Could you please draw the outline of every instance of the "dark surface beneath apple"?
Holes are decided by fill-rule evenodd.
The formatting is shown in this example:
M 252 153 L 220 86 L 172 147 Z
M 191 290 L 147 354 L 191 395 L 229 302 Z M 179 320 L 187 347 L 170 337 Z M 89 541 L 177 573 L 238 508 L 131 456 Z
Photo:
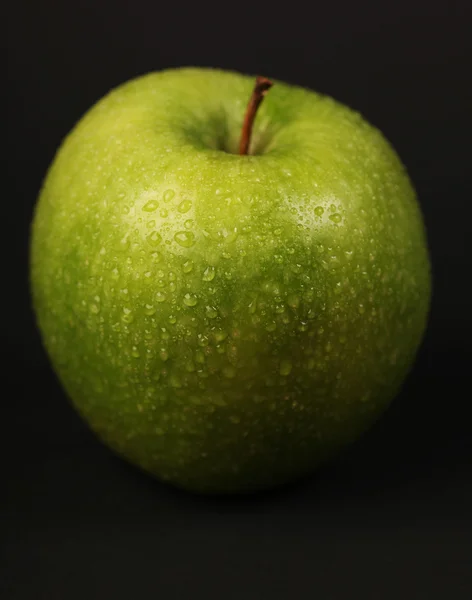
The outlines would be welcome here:
M 470 421 L 471 255 L 467 242 L 471 213 L 470 142 L 472 138 L 470 4 L 465 1 L 443 3 L 420 0 L 391 3 L 362 2 L 312 6 L 291 3 L 282 10 L 259 3 L 252 7 L 232 7 L 132 2 L 31 3 L 21 0 L 8 8 L 7 169 L 4 197 L 2 303 L 2 491 L 0 495 L 0 595 L 4 600 L 105 598 L 216 599 L 360 598 L 461 600 L 472 597 L 472 455 Z M 184 493 L 153 480 L 116 458 L 95 439 L 67 402 L 42 349 L 30 306 L 27 272 L 29 226 L 40 183 L 58 145 L 77 119 L 112 87 L 132 77 L 153 70 L 190 64 L 259 73 L 322 91 L 358 110 L 383 131 L 405 162 L 416 187 L 426 223 L 433 266 L 433 302 L 428 330 L 414 367 L 398 397 L 373 429 L 332 463 L 305 480 L 273 491 L 238 497 L 205 497 Z

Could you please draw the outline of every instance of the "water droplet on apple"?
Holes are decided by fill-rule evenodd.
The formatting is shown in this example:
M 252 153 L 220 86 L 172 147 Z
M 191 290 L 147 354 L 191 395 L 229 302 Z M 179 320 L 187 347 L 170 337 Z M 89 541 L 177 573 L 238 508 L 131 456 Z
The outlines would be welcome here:
M 167 349 L 163 348 L 161 348 L 159 352 L 159 356 L 161 360 L 165 362 L 166 361 L 168 360 L 169 356 Z
M 177 318 L 173 315 L 169 315 L 168 319 L 171 324 L 175 324 L 177 322 Z
M 160 291 L 156 293 L 156 298 L 157 302 L 161 303 L 165 301 L 166 299 L 166 294 Z
M 300 297 L 296 295 L 290 295 L 287 300 L 288 305 L 293 309 L 297 309 L 299 307 L 300 303 Z
M 358 309 L 358 310 L 360 314 L 364 314 L 365 312 L 365 308 L 363 304 L 359 304 Z
M 156 210 L 158 208 L 159 204 L 157 201 L 158 200 L 149 200 L 142 208 L 143 211 L 148 212 L 152 212 Z
M 274 332 L 277 326 L 275 322 L 271 322 L 267 324 L 266 329 L 269 332 Z
M 190 373 L 195 372 L 196 368 L 192 360 L 188 360 L 185 365 L 186 370 Z
M 192 206 L 192 202 L 189 200 L 184 200 L 179 204 L 178 209 L 178 211 L 183 214 L 188 212 L 191 208 Z
M 128 249 L 130 245 L 129 235 L 128 233 L 120 240 L 120 244 L 119 246 L 120 250 L 124 250 Z
M 205 281 L 209 282 L 213 280 L 215 276 L 215 267 L 211 266 L 208 266 L 205 270 L 202 277 L 202 280 Z
M 188 231 L 178 231 L 174 236 L 174 240 L 181 246 L 187 248 L 192 247 L 195 243 L 195 237 L 193 233 Z
M 169 378 L 169 383 L 170 387 L 175 388 L 182 388 L 182 384 L 180 380 L 174 372 Z
M 234 378 L 236 374 L 236 370 L 234 366 L 230 365 L 226 365 L 222 370 L 223 375 L 227 378 Z
M 172 200 L 173 199 L 175 195 L 175 191 L 173 189 L 169 189 L 165 191 L 163 197 L 164 202 L 168 202 Z
M 218 316 L 218 312 L 216 308 L 211 306 L 206 306 L 206 315 L 209 319 L 213 319 L 217 317 Z
M 183 300 L 184 305 L 188 307 L 193 307 L 197 304 L 198 300 L 197 296 L 194 294 L 190 293 L 186 293 Z
M 240 417 L 236 416 L 237 415 L 233 415 L 228 419 L 234 424 L 239 424 L 241 420 Z
M 288 376 L 291 372 L 292 368 L 292 364 L 290 361 L 286 360 L 282 360 L 280 364 L 280 367 L 279 372 L 281 376 Z
M 140 356 L 140 354 L 138 348 L 135 346 L 133 346 L 131 351 L 131 355 L 135 358 L 139 358 Z
M 186 274 L 190 273 L 193 269 L 193 264 L 191 260 L 187 260 L 187 261 L 183 263 L 182 269 L 185 274 Z
M 128 307 L 123 307 L 123 316 L 122 314 L 121 320 L 126 323 L 132 323 L 134 319 L 131 309 L 127 308 Z
M 195 353 L 195 361 L 199 364 L 201 365 L 205 363 L 205 356 L 202 350 L 196 350 Z
M 197 342 L 200 347 L 204 347 L 208 346 L 209 342 L 208 336 L 207 336 L 203 334 L 198 334 L 197 338 Z
M 184 223 L 184 227 L 187 229 L 192 229 L 192 228 L 194 225 L 194 221 L 191 219 L 187 219 Z
M 338 213 L 334 213 L 329 216 L 329 219 L 336 224 L 341 222 L 342 220 L 342 216 Z
M 154 231 L 146 237 L 147 241 L 153 246 L 157 245 L 161 242 L 162 238 L 160 234 L 156 231 Z
M 164 429 L 160 427 L 156 427 L 155 430 L 156 435 L 161 436 L 165 435 L 165 431 Z
M 276 314 L 281 314 L 285 311 L 285 307 L 284 304 L 276 304 L 274 308 Z
M 317 206 L 314 210 L 315 215 L 319 216 L 320 217 L 322 216 L 324 212 L 324 208 L 321 206 Z
M 154 306 L 149 304 L 146 304 L 144 310 L 145 314 L 149 316 L 151 316 L 155 314 L 156 310 Z
M 216 342 L 219 343 L 225 340 L 228 336 L 228 332 L 227 332 L 223 330 L 219 330 L 214 333 L 214 337 Z
M 156 224 L 156 222 L 155 220 L 151 220 L 146 223 L 147 228 L 151 229 L 155 228 Z
M 168 210 L 164 208 L 162 208 L 159 212 L 159 214 L 161 218 L 167 218 L 168 214 Z
M 251 301 L 248 306 L 249 314 L 255 314 L 257 307 L 258 296 L 256 294 Z
M 212 403 L 218 406 L 225 407 L 223 406 L 227 406 L 227 402 L 226 401 L 222 395 L 214 395 L 211 399 Z

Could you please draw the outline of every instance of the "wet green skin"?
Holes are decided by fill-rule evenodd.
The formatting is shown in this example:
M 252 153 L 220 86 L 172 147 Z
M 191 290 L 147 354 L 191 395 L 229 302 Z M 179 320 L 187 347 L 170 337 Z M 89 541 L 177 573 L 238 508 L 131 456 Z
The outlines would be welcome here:
M 393 398 L 412 363 L 425 327 L 430 294 L 429 265 L 422 219 L 412 186 L 397 155 L 380 133 L 347 107 L 313 92 L 276 82 L 257 114 L 251 156 L 235 155 L 245 107 L 253 86 L 253 78 L 214 70 L 182 69 L 154 73 L 127 83 L 110 93 L 88 112 L 63 143 L 46 177 L 33 222 L 31 257 L 32 291 L 40 329 L 53 366 L 78 411 L 106 444 L 136 465 L 185 489 L 207 492 L 247 491 L 277 485 L 307 473 L 366 430 Z

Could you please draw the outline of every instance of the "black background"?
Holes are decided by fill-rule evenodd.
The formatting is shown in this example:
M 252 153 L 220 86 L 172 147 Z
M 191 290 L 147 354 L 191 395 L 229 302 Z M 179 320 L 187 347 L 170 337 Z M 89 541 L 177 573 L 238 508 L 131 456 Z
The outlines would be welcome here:
M 215 4 L 132 0 L 18 1 L 9 5 L 7 19 L 7 87 L 2 96 L 7 131 L 0 230 L 2 245 L 1 305 L 2 393 L 1 407 L 2 483 L 0 506 L 0 579 L 4 598 L 61 600 L 125 598 L 261 600 L 294 598 L 433 599 L 461 600 L 472 596 L 472 459 L 470 407 L 471 273 L 470 237 L 472 112 L 472 9 L 468 0 L 435 2 L 425 0 L 393 1 L 253 3 L 234 1 Z M 67 403 L 43 352 L 30 307 L 27 274 L 29 222 L 41 180 L 61 139 L 84 112 L 113 86 L 147 71 L 182 65 L 205 65 L 263 74 L 314 88 L 356 108 L 385 133 L 406 163 L 416 187 L 425 217 L 433 261 L 434 295 L 429 328 L 417 362 L 401 394 L 375 428 L 343 457 L 308 480 L 281 490 L 244 498 L 198 498 L 161 485 L 118 460 L 94 439 Z

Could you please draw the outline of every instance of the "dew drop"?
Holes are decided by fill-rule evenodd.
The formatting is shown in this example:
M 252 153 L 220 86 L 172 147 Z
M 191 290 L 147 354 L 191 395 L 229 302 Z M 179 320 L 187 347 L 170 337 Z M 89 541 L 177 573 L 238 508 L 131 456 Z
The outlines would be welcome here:
M 151 316 L 155 314 L 156 310 L 154 306 L 149 304 L 146 304 L 144 310 L 145 314 L 149 316 Z
M 287 300 L 288 305 L 293 309 L 294 309 L 298 308 L 300 304 L 300 300 L 299 296 L 294 295 L 290 295 Z
M 146 223 L 147 228 L 151 229 L 155 228 L 156 224 L 156 222 L 155 220 L 151 220 Z
M 208 336 L 207 336 L 203 334 L 198 334 L 197 338 L 197 342 L 200 347 L 204 347 L 208 346 L 209 341 Z
M 156 298 L 157 302 L 161 303 L 165 301 L 166 299 L 166 294 L 160 291 L 156 293 Z
M 93 303 L 89 305 L 89 309 L 91 313 L 96 314 L 97 314 L 100 312 L 100 308 L 98 304 Z
M 140 354 L 138 348 L 135 346 L 133 346 L 131 351 L 131 355 L 135 358 L 139 358 L 140 356 Z
M 173 315 L 169 315 L 168 319 L 171 324 L 175 324 L 177 322 L 177 318 Z
M 172 374 L 169 379 L 169 383 L 170 387 L 175 388 L 182 388 L 182 384 L 179 378 L 178 378 L 176 374 Z
M 159 356 L 161 360 L 165 362 L 166 361 L 168 360 L 169 356 L 167 349 L 163 348 L 161 348 L 159 352 Z
M 200 350 L 196 350 L 195 353 L 195 361 L 199 364 L 204 364 L 205 362 L 205 354 Z
M 336 223 L 340 223 L 342 219 L 342 216 L 338 213 L 334 213 L 329 216 L 329 218 L 332 222 Z
M 202 280 L 205 281 L 209 282 L 213 280 L 215 276 L 215 267 L 211 266 L 208 266 L 205 270 L 202 277 Z
M 194 294 L 190 293 L 186 293 L 183 300 L 184 305 L 188 307 L 193 307 L 197 304 L 198 300 L 197 296 Z
M 192 247 L 195 243 L 195 236 L 192 232 L 186 231 L 178 231 L 174 236 L 174 240 L 181 246 L 187 248 Z
M 211 306 L 206 306 L 206 315 L 209 319 L 213 319 L 217 317 L 218 316 L 218 312 L 216 308 Z
M 219 330 L 214 333 L 214 337 L 216 342 L 219 343 L 225 340 L 228 336 L 228 332 L 227 332 L 223 330 Z
M 123 314 L 121 318 L 123 322 L 128 323 L 132 323 L 134 319 L 131 309 L 127 308 L 128 307 L 123 307 Z
M 193 264 L 191 260 L 187 260 L 185 263 L 183 263 L 182 269 L 185 274 L 186 274 L 190 273 L 193 269 Z
M 162 208 L 159 212 L 159 214 L 161 218 L 167 218 L 168 214 L 168 210 L 164 208 Z
M 189 230 L 190 228 L 191 230 L 194 224 L 194 221 L 191 219 L 187 219 L 184 223 L 184 227 Z
M 142 210 L 146 212 L 151 212 L 155 211 L 158 207 L 159 205 L 157 201 L 155 200 L 150 200 L 143 206 Z
M 178 211 L 183 214 L 188 212 L 190 209 L 192 205 L 192 202 L 189 200 L 184 200 L 179 204 L 178 209 Z
M 175 191 L 172 189 L 168 189 L 164 192 L 163 197 L 164 202 L 169 202 L 173 199 L 175 195 Z
M 225 377 L 231 379 L 235 377 L 236 373 L 236 369 L 234 366 L 230 365 L 225 365 L 227 366 L 223 367 L 222 372 Z
M 160 234 L 156 231 L 154 231 L 148 235 L 146 239 L 152 246 L 156 246 L 157 245 L 161 242 L 162 238 Z
M 280 375 L 284 376 L 288 376 L 291 372 L 292 368 L 292 364 L 290 361 L 286 360 L 282 360 L 280 364 L 280 368 L 279 371 Z
M 320 216 L 322 216 L 324 212 L 324 208 L 321 206 L 317 206 L 314 210 L 315 215 L 322 217 Z
M 257 309 L 257 304 L 258 298 L 256 295 L 251 301 L 248 306 L 249 315 L 250 314 L 255 314 L 255 313 Z

